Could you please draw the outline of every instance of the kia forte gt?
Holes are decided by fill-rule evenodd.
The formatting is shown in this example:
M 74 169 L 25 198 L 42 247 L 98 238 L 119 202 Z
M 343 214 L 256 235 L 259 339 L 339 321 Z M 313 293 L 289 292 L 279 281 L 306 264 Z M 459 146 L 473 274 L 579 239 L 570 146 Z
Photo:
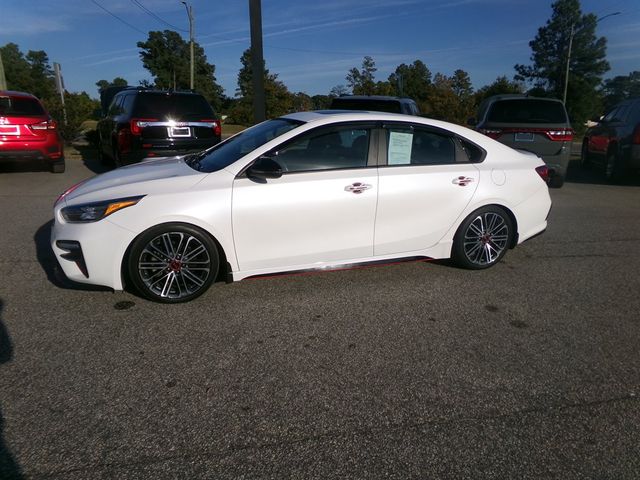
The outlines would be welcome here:
M 201 153 L 134 164 L 97 176 L 70 188 L 56 200 L 51 245 L 68 279 L 122 290 L 126 285 L 150 300 L 171 303 L 188 301 L 202 294 L 217 279 L 237 280 L 275 273 L 330 269 L 410 259 L 451 259 L 460 267 L 481 270 L 496 265 L 509 249 L 545 230 L 551 203 L 546 182 L 548 174 L 544 161 L 532 154 L 519 152 L 465 127 L 418 117 L 383 113 L 319 111 L 297 113 L 260 123 Z

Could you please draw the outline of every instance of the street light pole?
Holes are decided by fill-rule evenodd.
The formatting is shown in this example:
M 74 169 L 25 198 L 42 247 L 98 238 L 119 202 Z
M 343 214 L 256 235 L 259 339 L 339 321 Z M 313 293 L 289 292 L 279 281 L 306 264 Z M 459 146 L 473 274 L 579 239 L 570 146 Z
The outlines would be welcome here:
M 187 5 L 186 1 L 182 1 L 186 8 L 189 20 L 190 51 L 190 89 L 193 90 L 194 88 L 194 30 L 193 25 L 194 21 L 193 16 L 193 10 L 192 5 Z
M 573 39 L 576 33 L 575 28 L 575 21 L 571 25 L 571 30 L 569 40 L 568 50 L 566 63 L 563 101 L 566 104 L 569 76 L 570 66 L 570 62 L 572 49 Z M 596 20 L 596 24 L 604 19 L 613 16 L 618 15 L 622 12 L 615 12 L 606 15 Z

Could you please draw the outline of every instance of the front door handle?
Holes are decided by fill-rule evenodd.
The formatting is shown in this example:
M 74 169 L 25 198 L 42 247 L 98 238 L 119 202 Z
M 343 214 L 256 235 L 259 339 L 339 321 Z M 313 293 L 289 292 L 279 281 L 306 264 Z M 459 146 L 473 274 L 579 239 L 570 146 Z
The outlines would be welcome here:
M 366 190 L 367 190 L 373 187 L 371 185 L 359 182 L 354 182 L 353 184 L 349 185 L 344 188 L 345 191 L 354 193 L 355 194 L 360 194 Z

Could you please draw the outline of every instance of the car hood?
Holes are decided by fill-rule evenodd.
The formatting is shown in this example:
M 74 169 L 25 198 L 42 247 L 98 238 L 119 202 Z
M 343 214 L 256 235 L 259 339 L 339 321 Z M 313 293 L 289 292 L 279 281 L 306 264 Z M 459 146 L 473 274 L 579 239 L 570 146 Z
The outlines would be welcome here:
M 78 203 L 74 200 L 88 201 L 96 201 L 133 195 L 144 195 L 157 192 L 166 193 L 183 190 L 192 186 L 202 180 L 207 175 L 196 171 L 187 165 L 180 156 L 144 162 L 123 167 L 88 179 L 72 187 L 66 192 L 62 196 L 67 203 Z

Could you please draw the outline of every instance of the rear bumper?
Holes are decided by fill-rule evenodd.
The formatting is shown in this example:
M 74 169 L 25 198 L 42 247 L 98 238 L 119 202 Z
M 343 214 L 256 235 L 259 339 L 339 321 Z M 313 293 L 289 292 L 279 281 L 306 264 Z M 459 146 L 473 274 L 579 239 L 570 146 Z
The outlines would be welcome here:
M 23 161 L 40 160 L 48 162 L 54 162 L 62 160 L 64 156 L 62 146 L 60 145 L 51 145 L 36 149 L 31 147 L 27 149 L 0 149 L 0 161 L 4 160 L 13 161 Z
M 556 173 L 565 178 L 570 158 L 570 150 L 571 146 L 569 142 L 567 146 L 563 146 L 559 154 L 553 155 L 539 155 L 547 165 L 549 167 L 554 169 Z

